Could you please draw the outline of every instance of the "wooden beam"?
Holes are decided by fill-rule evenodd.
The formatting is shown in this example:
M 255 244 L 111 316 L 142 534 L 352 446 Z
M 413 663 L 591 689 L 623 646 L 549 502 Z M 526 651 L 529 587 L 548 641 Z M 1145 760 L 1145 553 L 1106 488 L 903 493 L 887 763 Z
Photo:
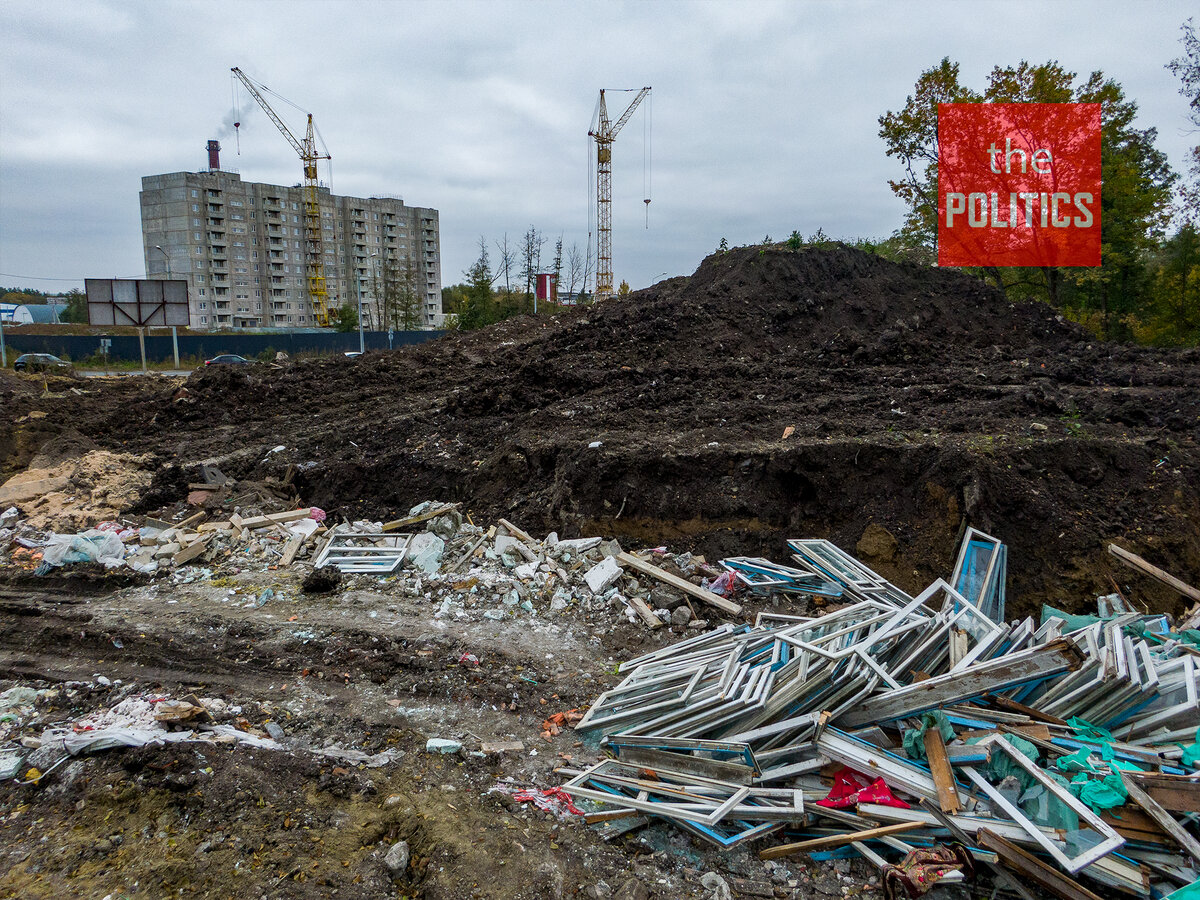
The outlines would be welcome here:
M 648 627 L 653 630 L 663 626 L 664 623 L 658 617 L 641 598 L 634 596 L 626 599 L 629 606 L 634 609 Z
M 940 812 L 930 800 L 923 798 L 919 801 L 922 808 L 950 832 L 951 836 L 969 850 L 973 858 L 981 862 L 991 871 L 998 881 L 1003 881 L 1024 900 L 1038 900 L 1018 879 L 997 864 L 994 853 L 988 852 L 985 856 L 984 851 L 975 849 L 976 842 L 955 823 L 953 819 Z
M 207 548 L 207 542 L 211 535 L 211 533 L 183 548 L 173 555 L 172 560 L 173 565 L 177 566 L 187 562 L 201 555 Z
M 251 529 L 281 523 L 295 521 L 309 517 L 312 508 L 303 508 L 289 511 L 259 516 L 241 520 L 239 524 L 242 529 Z
M 705 590 L 625 551 L 616 556 L 618 563 L 655 578 L 660 581 L 731 615 L 739 615 L 742 609 L 740 605 L 716 594 Z
M 283 549 L 280 561 L 280 566 L 290 566 L 294 560 L 305 539 L 303 535 L 296 534 L 289 537 Z
M 939 804 L 943 812 L 956 816 L 961 810 L 961 805 L 956 786 L 953 772 L 950 764 L 944 739 L 937 727 L 928 727 L 924 735 L 924 746 L 931 773 L 937 790 Z
M 1195 601 L 1200 601 L 1200 590 L 1182 581 L 1148 562 L 1140 556 L 1111 543 L 1108 548 L 1110 553 L 1129 566 L 1157 580 L 1185 596 Z
M 390 532 L 437 517 L 457 508 L 459 504 L 448 504 L 441 507 L 435 508 L 413 516 L 387 522 L 382 527 L 382 531 Z
M 1195 862 L 1200 863 L 1200 843 L 1194 838 L 1157 802 L 1137 785 L 1132 778 L 1128 777 L 1122 771 L 1121 778 L 1131 798 L 1177 843 L 1182 847 Z
M 798 852 L 840 847 L 854 842 L 871 840 L 881 837 L 927 828 L 924 822 L 904 822 L 850 833 L 827 836 L 769 848 L 761 851 L 759 855 L 761 860 L 770 860 Z
M 530 535 L 504 518 L 500 518 L 497 523 L 504 527 L 510 535 L 528 544 L 536 546 L 539 542 Z
M 985 699 L 987 703 L 1002 710 L 1021 714 L 1038 721 L 1053 725 L 1067 726 L 1067 721 L 1063 719 L 1041 711 L 1003 696 L 993 696 L 989 695 Z
M 1130 774 L 1138 786 L 1168 811 L 1185 813 L 1200 810 L 1200 781 L 1190 779 L 1185 776 L 1176 776 L 1153 774 Z

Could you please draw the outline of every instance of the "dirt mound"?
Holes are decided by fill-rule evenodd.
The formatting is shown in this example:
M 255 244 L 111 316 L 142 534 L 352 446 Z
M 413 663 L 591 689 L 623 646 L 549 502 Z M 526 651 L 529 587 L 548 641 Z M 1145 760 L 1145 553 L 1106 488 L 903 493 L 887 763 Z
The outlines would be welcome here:
M 684 542 L 712 556 L 733 553 L 784 556 L 784 537 L 823 536 L 851 550 L 873 522 L 894 535 L 899 549 L 882 570 L 912 591 L 948 572 L 961 527 L 970 522 L 1008 541 L 1015 594 L 1084 607 L 1095 590 L 1111 591 L 1104 542 L 1115 537 L 1134 539 L 1158 563 L 1185 576 L 1200 570 L 1200 351 L 1155 351 L 1096 342 L 1042 304 L 1011 304 L 985 284 L 960 272 L 900 265 L 848 248 L 790 250 L 745 248 L 710 256 L 690 278 L 674 278 L 627 298 L 550 317 L 518 319 L 389 354 L 198 371 L 183 392 L 132 393 L 92 415 L 78 398 L 61 401 L 74 415 L 72 424 L 105 448 L 154 453 L 160 465 L 149 497 L 178 499 L 198 461 L 213 457 L 235 478 L 281 477 L 290 465 L 304 501 L 346 516 L 388 516 L 432 495 L 466 502 L 485 516 L 517 516 L 528 529 L 614 534 L 631 541 Z

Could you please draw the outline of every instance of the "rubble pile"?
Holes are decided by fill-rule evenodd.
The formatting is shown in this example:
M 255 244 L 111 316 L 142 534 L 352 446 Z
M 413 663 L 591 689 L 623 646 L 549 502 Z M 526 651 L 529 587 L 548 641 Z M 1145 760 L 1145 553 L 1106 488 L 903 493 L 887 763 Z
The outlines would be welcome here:
M 794 591 L 804 580 L 844 601 L 819 618 L 760 612 L 753 626 L 729 624 L 627 661 L 620 666 L 621 682 L 596 700 L 576 729 L 601 732 L 610 757 L 585 769 L 563 769 L 566 793 L 596 805 L 588 820 L 637 828 L 650 818 L 668 821 L 719 847 L 783 835 L 758 853 L 764 861 L 804 851 L 820 859 L 837 850 L 861 856 L 901 883 L 913 863 L 938 862 L 942 879 L 962 880 L 986 865 L 1011 887 L 1011 873 L 1066 898 L 1087 895 L 1077 880 L 1140 896 L 1159 895 L 1196 881 L 1200 870 L 1197 812 L 1200 808 L 1200 605 L 1181 623 L 1133 611 L 1119 593 L 1101 598 L 1099 616 L 1075 616 L 1047 607 L 1041 617 L 1003 624 L 1005 547 L 987 534 L 969 531 L 954 574 L 913 598 L 827 541 L 791 541 L 796 568 L 736 559 L 729 570 L 764 591 L 772 581 Z

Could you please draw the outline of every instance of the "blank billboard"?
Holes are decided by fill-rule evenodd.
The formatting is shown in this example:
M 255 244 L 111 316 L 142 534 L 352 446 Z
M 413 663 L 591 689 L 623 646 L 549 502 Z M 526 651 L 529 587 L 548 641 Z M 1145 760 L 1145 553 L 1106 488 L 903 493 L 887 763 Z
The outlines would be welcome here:
M 187 280 L 85 279 L 89 324 L 96 326 L 186 326 L 190 324 Z

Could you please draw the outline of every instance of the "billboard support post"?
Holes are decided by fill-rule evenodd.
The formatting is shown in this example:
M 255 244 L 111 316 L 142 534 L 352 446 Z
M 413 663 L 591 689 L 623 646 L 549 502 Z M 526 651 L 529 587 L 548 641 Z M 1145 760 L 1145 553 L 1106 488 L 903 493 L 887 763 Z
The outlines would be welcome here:
M 143 375 L 148 372 L 145 345 L 145 327 L 139 327 L 138 330 L 139 343 L 141 356 L 142 369 Z
M 177 326 L 173 325 L 171 327 L 174 362 L 174 366 L 177 371 L 180 367 L 180 362 L 177 330 Z

